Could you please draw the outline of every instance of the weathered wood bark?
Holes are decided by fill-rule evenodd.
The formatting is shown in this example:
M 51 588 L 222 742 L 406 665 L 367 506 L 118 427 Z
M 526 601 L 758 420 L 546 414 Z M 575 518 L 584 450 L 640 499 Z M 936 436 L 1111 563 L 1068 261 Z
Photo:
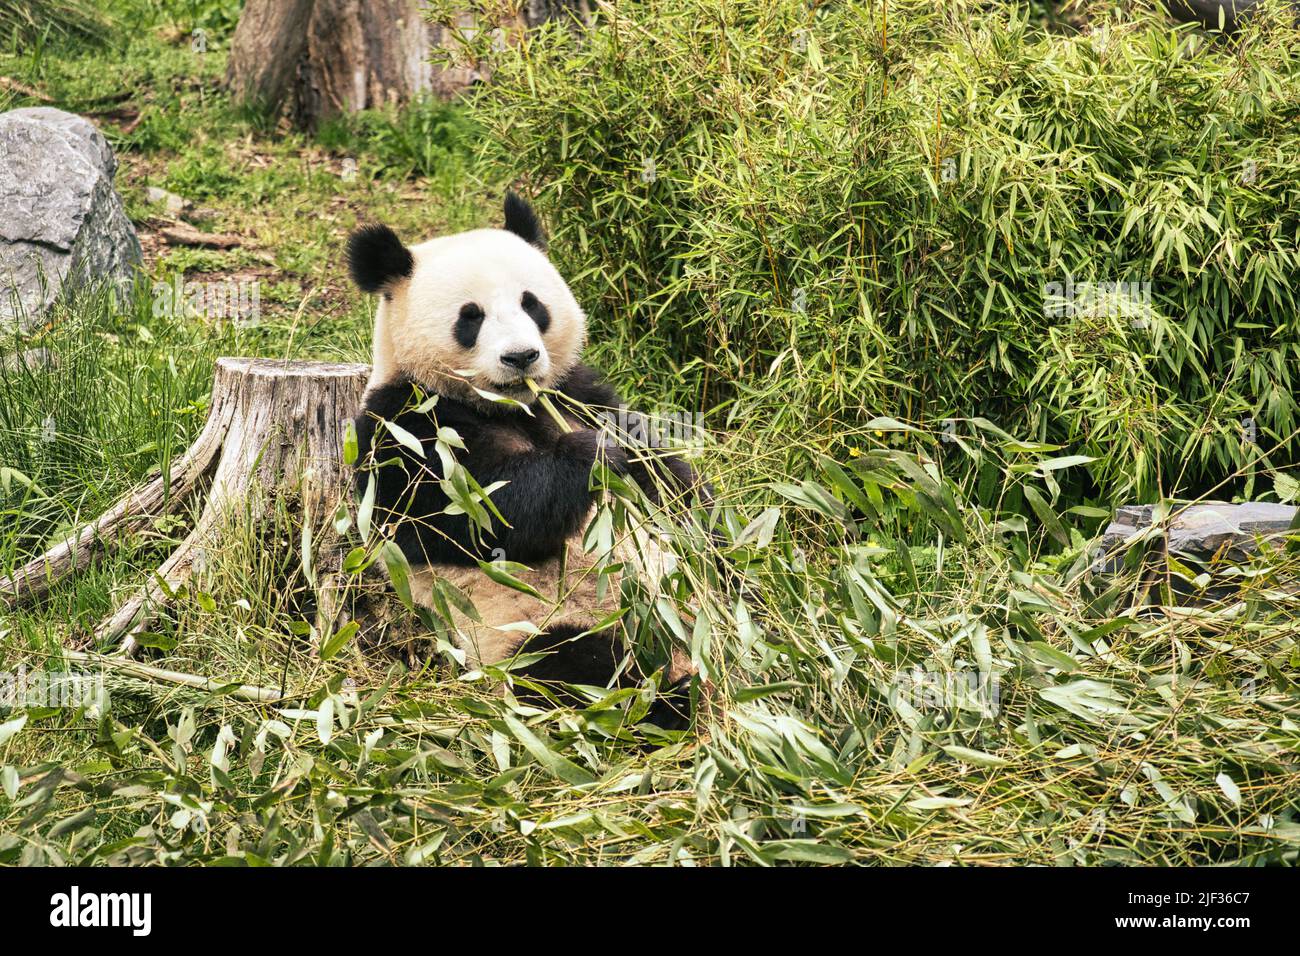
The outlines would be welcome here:
M 450 27 L 428 21 L 428 0 L 248 0 L 235 33 L 227 71 L 227 83 L 235 100 L 259 105 L 277 115 L 286 111 L 297 127 L 311 128 L 329 117 L 392 103 L 402 104 L 423 93 L 449 97 L 483 78 L 474 65 L 434 65 L 430 57 L 436 49 L 455 46 Z M 502 28 L 512 34 L 557 16 L 584 22 L 590 18 L 588 0 L 528 0 L 515 15 L 482 23 L 469 3 L 453 24 L 457 30 Z
M 308 126 L 321 118 L 404 101 L 432 88 L 431 34 L 422 14 L 425 4 L 411 0 L 316 0 L 307 39 L 307 55 L 300 79 L 298 110 L 301 124 Z
M 423 93 L 447 96 L 469 86 L 478 76 L 471 68 L 435 68 L 429 60 L 434 47 L 444 42 L 443 29 L 426 20 L 426 0 L 248 0 L 235 34 L 227 72 L 227 83 L 236 101 L 257 104 L 275 114 L 286 112 L 297 127 L 311 128 L 329 117 L 392 103 L 404 103 Z M 465 15 L 463 26 L 473 25 L 473 14 Z
M 9 605 L 41 596 L 56 580 L 87 565 L 96 551 L 124 532 L 136 529 L 192 499 L 206 482 L 203 508 L 193 530 L 157 570 L 154 575 L 101 624 L 96 635 L 103 641 L 121 639 L 120 652 L 130 654 L 137 648 L 134 638 L 155 612 L 222 543 L 221 536 L 237 508 L 241 514 L 268 513 L 276 496 L 292 495 L 303 513 L 314 522 L 327 522 L 349 490 L 350 474 L 343 457 L 344 423 L 356 414 L 369 372 L 367 365 L 224 358 L 217 360 L 208 419 L 198 439 L 172 468 L 166 480 L 161 478 L 132 493 L 76 535 L 0 582 L 0 595 Z
M 279 110 L 295 88 L 300 64 L 307 47 L 307 32 L 315 0 L 247 0 L 235 31 L 227 64 L 227 82 L 234 98 L 241 102 L 260 105 L 273 112 Z

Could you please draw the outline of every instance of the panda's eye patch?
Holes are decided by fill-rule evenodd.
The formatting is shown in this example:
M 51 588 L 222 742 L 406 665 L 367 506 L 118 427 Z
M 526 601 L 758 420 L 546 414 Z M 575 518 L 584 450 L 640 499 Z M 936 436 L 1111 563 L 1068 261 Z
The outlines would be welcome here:
M 455 340 L 462 348 L 469 349 L 474 347 L 485 315 L 484 311 L 478 304 L 472 302 L 464 304 L 461 308 L 453 330 Z
M 549 327 L 551 320 L 549 312 L 544 304 L 530 291 L 525 291 L 521 298 L 521 306 L 524 310 L 533 320 L 541 332 L 545 334 Z

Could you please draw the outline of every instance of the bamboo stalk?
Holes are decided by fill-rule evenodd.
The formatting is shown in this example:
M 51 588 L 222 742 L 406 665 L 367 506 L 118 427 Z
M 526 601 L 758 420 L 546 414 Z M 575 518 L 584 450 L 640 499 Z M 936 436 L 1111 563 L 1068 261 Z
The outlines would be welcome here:
M 143 680 L 174 684 L 211 692 L 229 686 L 226 682 L 178 671 L 151 666 L 128 658 L 76 651 L 65 650 L 62 655 L 68 660 L 88 666 L 97 666 Z M 235 689 L 229 692 L 229 696 L 257 703 L 267 703 L 297 699 L 303 695 L 283 694 L 278 689 L 249 685 L 240 685 Z

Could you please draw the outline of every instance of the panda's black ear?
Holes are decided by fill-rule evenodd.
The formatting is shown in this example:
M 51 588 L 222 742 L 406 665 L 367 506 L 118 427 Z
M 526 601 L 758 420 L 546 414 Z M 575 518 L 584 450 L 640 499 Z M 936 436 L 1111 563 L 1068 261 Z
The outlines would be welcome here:
M 529 203 L 512 191 L 507 191 L 504 203 L 505 229 L 515 234 L 540 250 L 546 251 L 547 243 L 539 218 Z
M 412 277 L 414 269 L 414 258 L 390 227 L 380 224 L 368 224 L 357 229 L 349 236 L 347 251 L 348 266 L 351 278 L 360 289 L 368 293 L 378 292 L 399 279 Z

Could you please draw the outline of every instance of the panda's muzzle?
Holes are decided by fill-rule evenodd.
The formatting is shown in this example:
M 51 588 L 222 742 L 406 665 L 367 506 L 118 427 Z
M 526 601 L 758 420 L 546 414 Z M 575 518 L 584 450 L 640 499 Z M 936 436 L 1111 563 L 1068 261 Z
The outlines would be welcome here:
M 527 373 L 540 356 L 540 351 L 534 348 L 503 353 L 500 357 L 500 361 L 505 365 L 515 369 L 522 373 Z

